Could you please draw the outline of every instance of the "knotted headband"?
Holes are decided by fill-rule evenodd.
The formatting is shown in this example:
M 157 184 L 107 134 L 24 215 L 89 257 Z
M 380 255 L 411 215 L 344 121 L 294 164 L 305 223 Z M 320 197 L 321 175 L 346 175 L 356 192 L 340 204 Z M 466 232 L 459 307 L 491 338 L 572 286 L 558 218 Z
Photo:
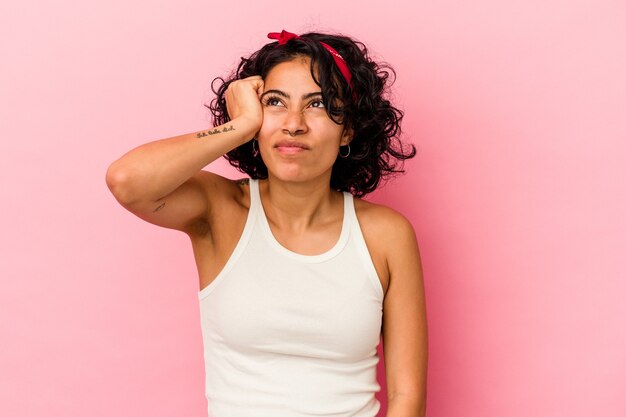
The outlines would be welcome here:
M 343 57 L 333 48 L 329 45 L 325 43 L 320 41 L 320 43 L 323 47 L 329 51 L 342 75 L 350 87 L 353 93 L 353 97 L 354 97 L 356 101 L 356 94 L 354 91 L 351 81 L 352 77 L 351 73 L 348 68 L 347 64 Z M 279 33 L 275 32 L 270 33 L 266 36 L 270 39 L 274 39 L 278 40 L 278 45 L 282 45 L 286 44 L 289 40 L 301 38 L 299 35 L 282 30 L 283 31 Z

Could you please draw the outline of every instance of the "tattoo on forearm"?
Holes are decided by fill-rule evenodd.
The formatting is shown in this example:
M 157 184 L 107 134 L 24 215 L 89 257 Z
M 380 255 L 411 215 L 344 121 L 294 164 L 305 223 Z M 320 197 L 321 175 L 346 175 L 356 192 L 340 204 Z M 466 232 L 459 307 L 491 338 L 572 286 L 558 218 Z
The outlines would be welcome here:
M 153 212 L 156 212 L 160 210 L 165 206 L 165 202 L 164 202 L 156 208 Z
M 197 133 L 197 138 L 200 138 L 225 132 L 232 131 L 236 129 L 231 125 L 230 126 L 226 126 L 221 129 L 214 128 L 214 129 L 202 132 Z

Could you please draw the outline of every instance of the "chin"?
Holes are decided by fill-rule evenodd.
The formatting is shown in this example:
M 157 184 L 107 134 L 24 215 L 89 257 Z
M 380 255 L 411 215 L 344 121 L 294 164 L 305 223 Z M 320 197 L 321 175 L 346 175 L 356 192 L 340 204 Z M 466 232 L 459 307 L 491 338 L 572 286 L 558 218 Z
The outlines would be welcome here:
M 288 182 L 296 182 L 305 181 L 308 179 L 307 176 L 298 169 L 280 169 L 276 170 L 268 171 L 268 175 L 272 177 L 281 181 Z
M 264 161 L 268 171 L 268 175 L 280 181 L 287 182 L 306 182 L 314 180 L 318 180 L 328 174 L 328 180 L 330 183 L 330 177 L 334 161 L 327 161 L 325 165 L 322 160 L 315 161 L 313 166 L 311 166 L 311 161 L 307 160 L 272 158 L 271 157 Z

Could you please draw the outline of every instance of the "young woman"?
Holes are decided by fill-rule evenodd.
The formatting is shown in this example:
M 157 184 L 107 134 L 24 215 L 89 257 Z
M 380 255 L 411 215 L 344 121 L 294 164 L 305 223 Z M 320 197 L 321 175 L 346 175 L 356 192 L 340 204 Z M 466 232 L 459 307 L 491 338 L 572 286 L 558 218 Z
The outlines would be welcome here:
M 191 241 L 199 274 L 199 295 L 206 370 L 206 392 L 210 417 L 280 417 L 329 416 L 374 417 L 381 407 L 374 394 L 381 389 L 376 378 L 377 348 L 382 333 L 388 398 L 387 417 L 416 417 L 426 415 L 427 325 L 421 264 L 415 233 L 407 218 L 389 208 L 359 198 L 375 189 L 384 177 L 398 171 L 395 162 L 415 156 L 415 149 L 406 154 L 398 137 L 402 115 L 385 97 L 390 72 L 370 58 L 364 45 L 344 36 L 316 33 L 297 35 L 284 31 L 267 35 L 273 41 L 243 60 L 229 79 L 216 78 L 221 83 L 211 106 L 215 128 L 147 143 L 128 152 L 109 166 L 106 178 L 108 186 L 121 205 L 149 223 L 185 232 Z M 234 181 L 202 169 L 221 156 L 250 177 Z

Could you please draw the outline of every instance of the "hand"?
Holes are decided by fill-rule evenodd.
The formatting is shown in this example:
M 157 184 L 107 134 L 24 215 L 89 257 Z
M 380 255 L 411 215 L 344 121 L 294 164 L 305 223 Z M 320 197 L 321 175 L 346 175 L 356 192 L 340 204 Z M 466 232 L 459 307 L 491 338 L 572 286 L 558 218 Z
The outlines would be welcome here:
M 226 91 L 225 96 L 228 114 L 231 120 L 238 118 L 243 119 L 250 125 L 251 130 L 256 133 L 261 127 L 263 119 L 263 112 L 260 100 L 260 97 L 263 92 L 264 83 L 262 77 L 257 75 L 234 81 L 229 85 Z

